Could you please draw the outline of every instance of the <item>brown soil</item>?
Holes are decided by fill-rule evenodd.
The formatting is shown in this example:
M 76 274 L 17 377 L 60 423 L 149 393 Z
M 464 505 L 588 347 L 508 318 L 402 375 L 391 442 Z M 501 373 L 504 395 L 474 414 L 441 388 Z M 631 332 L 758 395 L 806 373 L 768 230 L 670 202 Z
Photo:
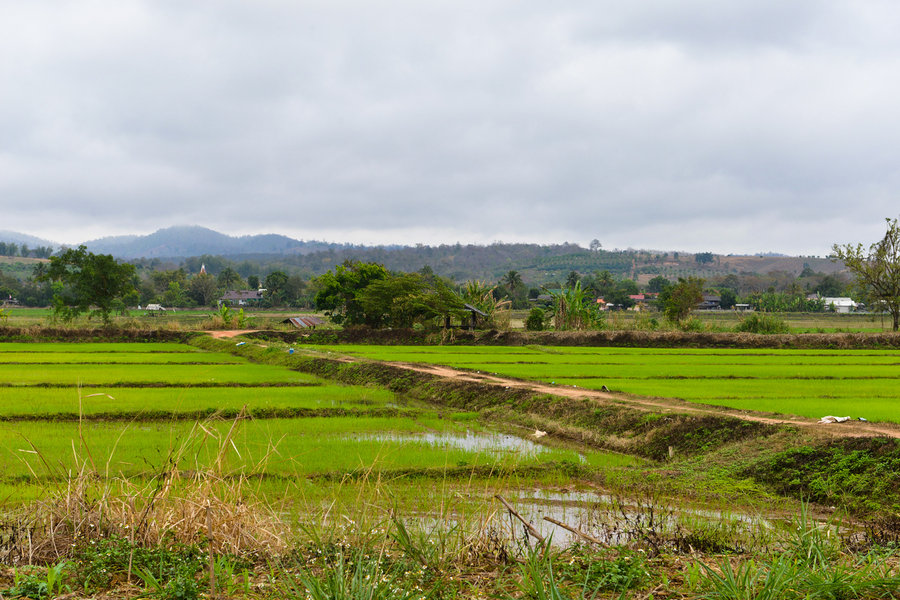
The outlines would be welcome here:
M 571 386 L 554 385 L 456 369 L 444 366 L 380 361 L 393 366 L 454 380 L 521 389 L 570 398 L 595 400 L 598 404 L 615 403 L 650 412 L 671 412 L 733 417 L 742 420 L 774 425 L 789 425 L 833 437 L 883 437 L 900 438 L 900 425 L 895 424 L 854 421 L 832 424 L 819 424 L 817 420 L 799 416 L 765 413 L 692 403 L 673 398 L 647 397 L 611 392 L 604 392 Z

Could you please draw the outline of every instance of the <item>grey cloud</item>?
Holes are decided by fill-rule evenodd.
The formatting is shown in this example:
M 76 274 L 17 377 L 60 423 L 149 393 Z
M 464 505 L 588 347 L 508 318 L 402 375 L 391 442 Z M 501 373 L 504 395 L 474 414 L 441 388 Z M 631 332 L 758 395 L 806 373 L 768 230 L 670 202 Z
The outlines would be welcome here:
M 693 245 L 703 226 L 722 232 L 720 252 L 813 247 L 822 253 L 844 227 L 865 231 L 895 210 L 889 193 L 898 186 L 898 164 L 891 151 L 900 132 L 893 75 L 900 54 L 889 32 L 900 14 L 892 4 L 832 2 L 709 2 L 575 3 L 553 8 L 544 3 L 164 2 L 10 4 L 0 27 L 0 197 L 10 199 L 4 226 L 40 233 L 51 219 L 95 228 L 102 221 L 112 233 L 146 231 L 176 223 L 200 223 L 229 231 L 273 231 L 313 237 L 322 232 L 378 237 L 389 230 L 401 242 L 515 239 L 588 242 L 600 229 L 622 247 Z M 413 239 L 424 232 L 446 239 Z

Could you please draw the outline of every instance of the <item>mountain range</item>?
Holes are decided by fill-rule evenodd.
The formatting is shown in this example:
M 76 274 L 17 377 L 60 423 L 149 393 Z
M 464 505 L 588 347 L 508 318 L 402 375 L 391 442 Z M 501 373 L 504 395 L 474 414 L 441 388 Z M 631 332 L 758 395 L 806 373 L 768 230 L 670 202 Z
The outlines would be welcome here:
M 277 234 L 267 234 L 240 236 L 229 236 L 201 226 L 175 226 L 159 230 L 149 235 L 112 236 L 84 242 L 85 246 L 94 253 L 110 254 L 124 259 L 166 257 L 171 258 L 195 256 L 207 254 L 230 256 L 249 254 L 304 254 L 340 245 L 314 241 L 303 241 Z
M 31 247 L 44 246 L 59 247 L 57 243 L 31 235 L 5 230 L 0 230 L 0 242 L 13 243 L 18 245 L 25 244 Z
M 172 226 L 147 235 L 110 236 L 82 242 L 93 253 L 110 254 L 123 259 L 150 258 L 180 258 L 208 254 L 228 256 L 235 256 L 248 254 L 285 255 L 305 254 L 345 246 L 341 244 L 297 240 L 283 235 L 267 234 L 240 236 L 231 236 L 200 226 Z M 10 242 L 21 245 L 62 247 L 59 243 L 26 234 L 0 229 L 0 242 Z

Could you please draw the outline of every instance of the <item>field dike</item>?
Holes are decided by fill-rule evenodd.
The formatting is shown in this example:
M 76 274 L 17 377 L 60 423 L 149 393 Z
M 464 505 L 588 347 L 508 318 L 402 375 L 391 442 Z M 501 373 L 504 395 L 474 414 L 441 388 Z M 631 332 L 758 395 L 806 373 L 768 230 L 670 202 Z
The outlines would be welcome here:
M 631 406 L 626 399 L 602 405 L 592 400 L 561 397 L 497 385 L 455 380 L 375 361 L 287 354 L 282 347 L 236 346 L 231 342 L 198 336 L 189 343 L 208 350 L 233 352 L 256 362 L 282 365 L 341 383 L 378 386 L 439 407 L 480 413 L 481 418 L 502 425 L 544 430 L 556 438 L 658 461 L 663 472 L 686 479 L 683 492 L 694 486 L 706 486 L 705 476 L 754 481 L 777 495 L 843 508 L 858 516 L 872 517 L 900 511 L 900 440 L 873 437 L 833 438 L 834 429 L 825 433 L 802 431 L 787 425 L 775 425 L 727 416 L 651 412 Z
M 287 343 L 320 344 L 348 343 L 382 345 L 484 345 L 511 346 L 543 345 L 548 346 L 642 347 L 659 348 L 762 348 L 785 349 L 883 349 L 900 348 L 900 333 L 846 333 L 804 334 L 764 334 L 721 332 L 689 332 L 624 330 L 571 332 L 543 331 L 539 332 L 519 331 L 471 331 L 459 330 L 419 331 L 408 329 L 376 330 L 361 327 L 342 330 L 321 330 L 306 332 L 286 332 L 264 331 L 249 333 L 247 337 L 278 339 Z
M 37 342 L 44 341 L 77 342 L 172 342 L 186 343 L 201 333 L 162 329 L 145 329 L 113 326 L 92 328 L 74 327 L 53 327 L 39 326 L 17 327 L 0 325 L 0 342 Z
M 194 411 L 169 411 L 145 409 L 140 411 L 105 411 L 85 413 L 62 412 L 15 415 L 0 415 L 0 422 L 94 422 L 98 423 L 111 422 L 154 421 L 200 421 L 214 417 L 224 420 L 232 420 L 241 415 L 242 410 L 231 408 L 208 408 Z M 285 408 L 256 408 L 252 410 L 253 417 L 259 419 L 333 418 L 357 417 L 378 418 L 390 418 L 413 417 L 418 413 L 397 408 L 354 409 L 350 408 L 315 408 L 287 407 Z

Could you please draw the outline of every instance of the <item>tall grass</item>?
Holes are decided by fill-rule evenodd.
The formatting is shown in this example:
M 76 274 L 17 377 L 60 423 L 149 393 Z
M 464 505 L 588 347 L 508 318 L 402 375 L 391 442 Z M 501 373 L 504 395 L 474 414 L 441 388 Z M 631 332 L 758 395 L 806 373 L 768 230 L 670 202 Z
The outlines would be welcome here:
M 706 589 L 699 597 L 711 600 L 736 600 L 751 599 L 778 600 L 805 599 L 900 598 L 900 575 L 889 555 L 872 554 L 857 556 L 843 550 L 837 525 L 817 523 L 810 518 L 808 505 L 804 504 L 781 543 L 783 549 L 775 554 L 754 559 L 735 560 L 724 558 L 711 565 L 703 565 L 703 579 L 700 586 Z

